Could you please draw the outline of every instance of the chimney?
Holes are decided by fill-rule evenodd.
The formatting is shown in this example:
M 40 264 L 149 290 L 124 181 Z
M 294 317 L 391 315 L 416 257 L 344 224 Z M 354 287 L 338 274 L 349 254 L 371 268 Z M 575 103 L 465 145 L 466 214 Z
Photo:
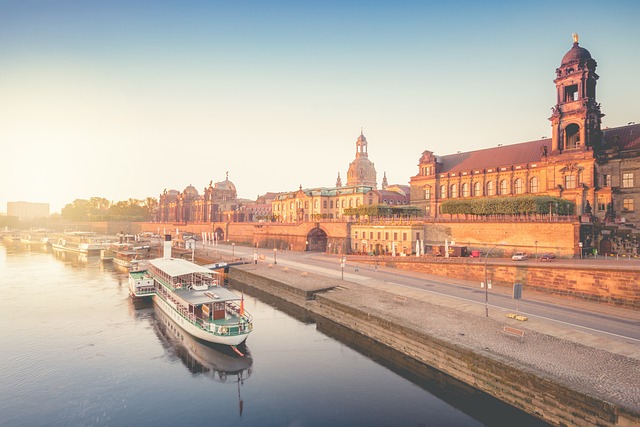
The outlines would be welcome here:
M 171 235 L 166 233 L 165 237 L 163 250 L 164 248 L 163 258 L 166 259 L 170 259 L 171 257 L 171 244 L 172 246 L 171 239 Z

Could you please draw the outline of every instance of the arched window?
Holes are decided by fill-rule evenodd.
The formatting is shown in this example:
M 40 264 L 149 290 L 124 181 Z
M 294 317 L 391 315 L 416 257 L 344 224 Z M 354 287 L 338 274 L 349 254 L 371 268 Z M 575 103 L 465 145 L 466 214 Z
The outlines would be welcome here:
M 470 196 L 469 185 L 468 183 L 463 183 L 461 187 L 462 197 L 468 197 Z
M 486 185 L 487 189 L 487 195 L 490 196 L 496 195 L 495 194 L 495 185 L 494 181 L 488 181 Z
M 446 185 L 441 185 L 440 188 L 440 198 L 443 199 L 447 197 Z
M 538 177 L 535 176 L 531 178 L 529 182 L 529 189 L 530 193 L 538 193 L 539 191 L 539 184 Z
M 475 182 L 473 186 L 473 196 L 478 197 L 478 196 L 482 196 L 482 186 L 480 182 Z
M 515 180 L 514 184 L 514 188 L 515 194 L 522 194 L 524 193 L 524 189 L 523 180 L 519 178 Z
M 500 195 L 504 195 L 508 194 L 508 184 L 507 180 L 501 180 L 500 183 Z
M 580 127 L 576 124 L 569 124 L 565 129 L 564 135 L 565 143 L 565 149 L 569 149 L 578 148 L 580 145 Z
M 450 196 L 451 198 L 455 198 L 458 197 L 458 191 L 457 184 L 452 184 L 450 190 Z

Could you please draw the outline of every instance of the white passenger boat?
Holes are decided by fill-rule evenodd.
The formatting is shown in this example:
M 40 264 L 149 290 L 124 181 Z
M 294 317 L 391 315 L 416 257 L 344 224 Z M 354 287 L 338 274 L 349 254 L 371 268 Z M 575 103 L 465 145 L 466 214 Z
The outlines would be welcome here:
M 87 255 L 97 255 L 103 247 L 102 243 L 95 240 L 95 233 L 91 232 L 69 232 L 60 237 L 55 241 L 52 242 L 52 248 L 59 251 L 74 252 L 81 253 Z
M 145 297 L 152 296 L 156 305 L 172 319 L 182 329 L 196 338 L 209 342 L 234 346 L 243 343 L 253 328 L 252 317 L 244 309 L 244 299 L 221 285 L 221 274 L 183 259 L 171 258 L 171 239 L 164 241 L 164 257 L 150 260 L 146 269 L 129 273 L 129 289 L 132 297 Z

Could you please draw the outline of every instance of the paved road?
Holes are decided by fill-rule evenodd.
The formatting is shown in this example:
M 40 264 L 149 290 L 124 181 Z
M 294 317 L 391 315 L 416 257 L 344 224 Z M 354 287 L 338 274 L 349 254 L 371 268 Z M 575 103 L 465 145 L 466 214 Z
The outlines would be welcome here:
M 303 270 L 307 270 L 333 277 L 343 277 L 347 280 L 370 286 L 392 289 L 399 287 L 420 291 L 431 295 L 448 299 L 448 305 L 458 304 L 462 307 L 482 315 L 488 310 L 490 316 L 504 316 L 506 312 L 518 313 L 536 320 L 561 324 L 563 328 L 612 338 L 631 344 L 640 345 L 640 312 L 596 303 L 577 300 L 534 292 L 526 292 L 518 304 L 511 297 L 511 289 L 503 287 L 495 287 L 488 291 L 480 288 L 480 284 L 461 280 L 395 269 L 355 263 L 348 261 L 344 269 L 340 268 L 339 257 L 320 253 L 306 252 L 276 252 L 275 257 L 272 249 L 257 249 L 258 256 L 263 255 L 263 262 L 274 263 L 274 257 L 278 264 Z M 218 245 L 206 249 L 211 252 L 216 251 L 222 254 L 253 260 L 255 248 L 239 246 Z

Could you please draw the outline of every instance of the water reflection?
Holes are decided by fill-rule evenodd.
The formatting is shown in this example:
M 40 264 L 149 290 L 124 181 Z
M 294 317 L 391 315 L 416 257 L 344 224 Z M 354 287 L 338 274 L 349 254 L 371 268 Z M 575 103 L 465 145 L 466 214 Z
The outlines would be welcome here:
M 152 322 L 154 331 L 170 359 L 179 359 L 193 376 L 205 376 L 216 382 L 237 384 L 238 406 L 240 415 L 242 415 L 244 404 L 241 394 L 241 388 L 244 384 L 245 379 L 249 378 L 252 372 L 253 359 L 250 352 L 245 343 L 237 346 L 238 351 L 244 355 L 242 356 L 234 352 L 230 347 L 201 341 L 187 333 L 182 329 L 168 316 L 162 310 L 157 309 L 151 298 L 141 301 L 131 302 L 135 318 L 145 318 L 149 317 Z
M 318 331 L 346 345 L 352 349 L 401 376 L 486 425 L 524 425 L 534 427 L 548 426 L 548 424 L 450 376 L 367 337 L 324 318 L 318 316 L 316 324 Z

